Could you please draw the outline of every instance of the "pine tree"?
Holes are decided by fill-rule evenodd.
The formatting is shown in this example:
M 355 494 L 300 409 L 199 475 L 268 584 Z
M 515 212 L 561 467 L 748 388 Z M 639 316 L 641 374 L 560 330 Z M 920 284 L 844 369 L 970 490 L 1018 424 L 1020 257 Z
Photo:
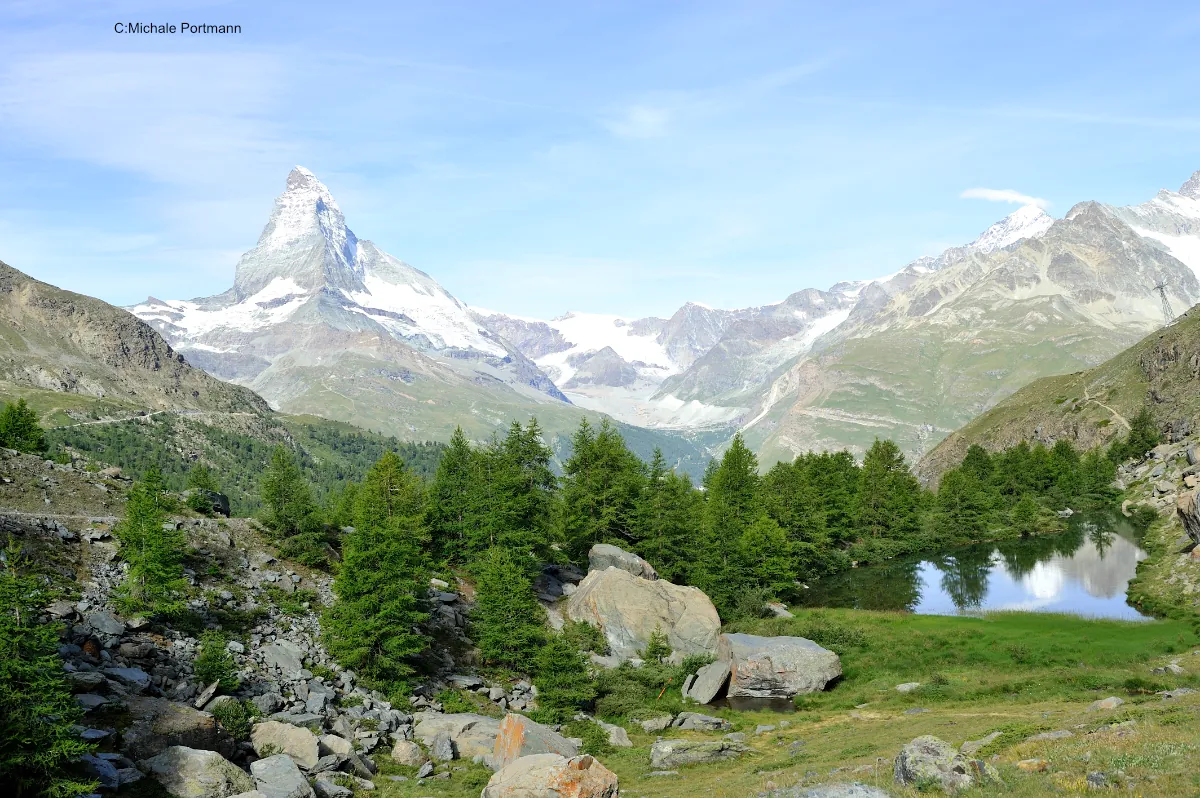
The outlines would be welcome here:
M 299 533 L 302 521 L 315 509 L 309 484 L 302 472 L 292 452 L 279 444 L 272 453 L 268 466 L 261 479 L 260 492 L 267 511 L 264 523 L 280 537 L 286 537 Z
M 909 471 L 903 455 L 893 441 L 877 439 L 865 455 L 861 471 L 856 525 L 861 535 L 868 538 L 900 540 L 913 536 L 918 530 L 918 507 L 921 497 L 920 484 Z
M 430 640 L 416 628 L 429 617 L 426 611 L 429 570 L 426 548 L 429 540 L 422 525 L 423 489 L 419 479 L 406 469 L 397 454 L 388 452 L 372 467 L 355 496 L 354 530 L 343 541 L 343 560 L 333 584 L 337 600 L 327 613 L 324 625 L 326 645 L 338 660 L 394 694 L 406 692 L 415 657 L 426 650 Z
M 469 532 L 477 522 L 480 471 L 477 454 L 473 451 L 460 426 L 456 428 L 448 447 L 442 457 L 432 483 L 427 508 L 426 521 L 437 556 L 447 561 L 462 562 L 468 555 Z
M 796 543 L 807 543 L 819 548 L 828 544 L 825 522 L 825 510 L 816 486 L 810 481 L 808 472 L 803 461 L 798 459 L 792 463 L 778 462 L 763 478 L 763 506 L 766 514 L 785 531 L 789 540 Z
M 476 496 L 478 521 L 468 532 L 468 549 L 473 552 L 482 552 L 494 545 L 511 551 L 516 561 L 530 568 L 549 556 L 556 521 L 555 492 L 557 481 L 550 467 L 551 453 L 544 443 L 536 419 L 531 419 L 525 428 L 514 422 L 504 440 L 494 439 L 481 454 L 479 474 L 480 489 Z
M 61 623 L 38 624 L 39 610 L 53 599 L 43 580 L 29 573 L 29 563 L 13 545 L 0 555 L 0 781 L 15 798 L 37 795 L 46 798 L 67 798 L 91 792 L 93 785 L 76 781 L 66 771 L 68 764 L 91 751 L 92 746 L 80 740 L 74 725 L 82 720 L 82 712 L 65 680 L 58 648 Z
M 1039 506 L 1030 494 L 1023 494 L 1011 510 L 1012 527 L 1023 536 L 1035 534 L 1038 530 Z
M 40 425 L 38 416 L 27 404 L 25 399 L 20 399 L 15 403 L 5 403 L 0 412 L 0 446 L 28 453 L 39 453 L 45 451 L 47 447 L 44 432 Z
M 694 582 L 711 597 L 718 607 L 729 606 L 736 594 L 745 582 L 745 576 L 740 570 L 739 544 L 745 530 L 759 515 L 759 480 L 756 457 L 748 448 L 739 433 L 735 435 L 719 466 L 712 474 L 711 483 L 706 493 L 703 536 L 697 558 Z
M 952 542 L 980 540 L 986 535 L 993 507 L 989 499 L 988 486 L 979 482 L 975 475 L 977 471 L 968 471 L 962 467 L 945 472 L 942 476 L 934 504 L 933 522 L 938 539 Z
M 533 660 L 534 682 L 538 689 L 538 718 L 541 722 L 558 723 L 569 721 L 580 711 L 589 709 L 597 694 L 596 687 L 589 674 L 587 664 L 582 654 L 562 635 L 553 635 L 539 650 Z
M 739 541 L 740 571 L 749 585 L 763 590 L 774 596 L 784 595 L 793 590 L 795 579 L 793 567 L 792 545 L 783 529 L 769 516 L 763 515 L 746 528 Z
M 660 450 L 656 449 L 646 487 L 639 500 L 635 525 L 637 540 L 635 550 L 654 566 L 660 577 L 673 582 L 688 582 L 689 567 L 695 560 L 695 534 L 701 520 L 702 497 L 692 484 L 690 476 L 666 470 Z
M 528 575 L 528 568 L 518 563 L 507 549 L 497 546 L 488 550 L 473 566 L 476 577 L 476 605 L 472 614 L 472 638 L 478 647 L 485 662 L 519 669 L 527 663 L 529 653 L 544 642 L 545 613 L 535 596 Z
M 635 535 L 635 513 L 646 478 L 643 464 L 628 448 L 619 433 L 605 417 L 596 433 L 584 418 L 572 439 L 572 453 L 564 465 L 564 477 L 561 484 L 563 530 L 571 555 L 582 559 L 594 543 L 615 542 L 625 546 Z
M 126 505 L 126 518 L 113 530 L 121 544 L 121 555 L 129 565 L 127 576 L 118 591 L 118 601 L 123 611 L 130 614 L 143 613 L 170 615 L 181 609 L 188 585 L 183 573 L 182 561 L 186 548 L 186 535 L 165 522 L 164 500 L 160 477 L 152 469 L 142 482 L 135 484 L 130 491 Z

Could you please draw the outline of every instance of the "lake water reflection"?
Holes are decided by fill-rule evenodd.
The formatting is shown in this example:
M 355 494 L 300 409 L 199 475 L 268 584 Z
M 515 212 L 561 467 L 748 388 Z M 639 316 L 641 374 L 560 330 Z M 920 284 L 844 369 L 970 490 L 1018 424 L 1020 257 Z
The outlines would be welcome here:
M 1127 619 L 1147 618 L 1126 602 L 1127 585 L 1146 553 L 1137 545 L 1132 529 L 1120 519 L 1075 517 L 1065 533 L 957 549 L 942 554 L 917 556 L 849 570 L 812 584 L 798 603 L 802 606 L 854 607 L 864 609 L 904 609 L 921 614 L 973 614 L 986 611 L 1016 610 L 1074 613 L 1082 616 Z

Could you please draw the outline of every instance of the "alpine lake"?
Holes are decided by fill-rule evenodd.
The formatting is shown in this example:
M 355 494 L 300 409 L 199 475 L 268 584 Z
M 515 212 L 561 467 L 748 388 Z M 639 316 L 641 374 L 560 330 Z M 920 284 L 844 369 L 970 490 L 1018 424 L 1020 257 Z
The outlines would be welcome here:
M 1063 533 L 1008 540 L 911 556 L 854 568 L 810 583 L 794 606 L 803 607 L 835 607 L 945 615 L 972 615 L 1002 611 L 1054 612 L 1098 619 L 1150 620 L 1126 601 L 1127 588 L 1146 552 L 1139 546 L 1133 527 L 1118 514 L 1090 515 L 1075 514 Z

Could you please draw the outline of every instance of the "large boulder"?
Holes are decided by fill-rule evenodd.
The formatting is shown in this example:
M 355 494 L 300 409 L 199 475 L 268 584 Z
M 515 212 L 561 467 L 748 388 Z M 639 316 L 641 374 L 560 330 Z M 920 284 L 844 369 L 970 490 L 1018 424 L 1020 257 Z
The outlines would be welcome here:
M 1193 542 L 1200 543 L 1200 505 L 1197 500 L 1200 489 L 1188 491 L 1179 495 L 1176 501 L 1176 511 L 1185 531 Z
M 712 741 L 680 739 L 660 739 L 651 745 L 651 769 L 656 770 L 674 769 L 681 766 L 719 762 L 737 758 L 749 750 L 747 746 L 739 742 L 726 739 Z
M 521 757 L 508 764 L 493 775 L 482 792 L 481 798 L 616 798 L 618 794 L 618 777 L 589 755 L 576 756 L 569 759 L 554 753 L 545 753 Z
M 500 722 L 496 719 L 472 713 L 462 713 L 442 714 L 430 712 L 420 712 L 415 715 L 414 736 L 430 748 L 439 734 L 446 733 L 452 741 L 460 759 L 471 760 L 478 756 L 490 757 L 493 752 L 495 741 L 500 731 Z
M 304 649 L 289 640 L 280 640 L 276 642 L 261 648 L 260 653 L 268 671 L 279 670 L 285 677 L 300 671 L 303 667 Z
M 664 632 L 675 655 L 703 654 L 716 655 L 720 624 L 720 618 L 710 598 L 697 588 L 676 585 L 662 579 L 648 580 L 614 567 L 599 571 L 591 570 L 567 601 L 566 616 L 573 621 L 584 621 L 603 630 L 611 653 L 619 659 L 636 658 L 645 647 L 656 630 Z
M 141 762 L 142 769 L 161 784 L 164 789 L 177 798 L 228 798 L 254 789 L 254 780 L 238 767 L 214 751 L 192 749 L 184 746 L 172 746 Z
M 132 760 L 148 759 L 172 746 L 181 746 L 193 749 L 215 751 L 225 757 L 232 757 L 236 750 L 236 741 L 220 727 L 212 715 L 163 698 L 135 697 L 127 701 L 131 723 L 122 733 L 121 751 Z
M 315 798 L 314 792 L 292 758 L 283 753 L 254 761 L 250 766 L 257 790 L 261 792 L 268 798 Z
M 725 688 L 729 681 L 731 673 L 731 663 L 728 659 L 715 662 L 703 667 L 697 671 L 695 678 L 684 695 L 701 704 L 706 704 L 718 697 Z
M 535 722 L 519 714 L 509 713 L 501 722 L 490 760 L 493 769 L 500 770 L 520 758 L 536 754 L 556 754 L 566 758 L 574 757 L 579 753 L 576 745 L 549 727 Z
M 313 767 L 320 757 L 318 738 L 307 728 L 270 720 L 253 725 L 251 732 L 251 743 L 258 756 L 269 756 L 273 754 L 286 754 L 299 764 L 307 768 Z
M 596 544 L 589 550 L 588 557 L 589 571 L 602 571 L 610 567 L 614 567 L 636 576 L 651 580 L 658 579 L 656 571 L 647 561 L 637 555 L 610 544 Z
M 916 787 L 922 790 L 935 786 L 948 793 L 954 793 L 990 781 L 1000 782 L 998 774 L 993 766 L 963 755 L 947 742 L 929 734 L 914 739 L 903 748 L 895 759 L 893 771 L 894 781 L 899 785 Z
M 791 697 L 797 694 L 822 690 L 826 684 L 841 675 L 841 665 L 838 655 L 805 638 L 795 637 L 765 637 L 743 634 L 725 634 L 720 636 L 718 658 L 731 663 L 731 672 L 727 696 L 743 696 L 767 698 L 778 697 Z

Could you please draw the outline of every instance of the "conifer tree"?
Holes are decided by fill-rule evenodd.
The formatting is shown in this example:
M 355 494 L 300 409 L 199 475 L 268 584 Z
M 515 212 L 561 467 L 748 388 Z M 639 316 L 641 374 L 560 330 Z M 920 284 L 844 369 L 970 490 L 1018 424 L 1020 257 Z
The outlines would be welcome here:
M 431 486 L 426 516 L 426 522 L 435 550 L 440 558 L 458 563 L 467 557 L 469 532 L 478 522 L 478 500 L 480 495 L 478 456 L 472 449 L 461 427 L 456 427 L 448 447 L 443 454 Z
M 867 538 L 897 540 L 912 536 L 918 531 L 918 508 L 921 495 L 920 484 L 909 471 L 904 456 L 893 441 L 877 439 L 865 455 L 861 471 L 856 524 L 860 534 Z
M 23 398 L 14 403 L 5 403 L 0 411 L 0 446 L 28 453 L 37 453 L 45 451 L 47 447 L 45 436 L 37 415 L 27 404 Z
M 580 711 L 589 709 L 597 694 L 596 687 L 589 674 L 587 664 L 581 652 L 562 635 L 558 634 L 551 636 L 536 654 L 533 661 L 534 683 L 538 689 L 538 718 L 541 722 L 558 723 L 569 721 Z
M 712 474 L 711 483 L 706 493 L 704 528 L 693 581 L 713 599 L 719 608 L 730 605 L 744 579 L 740 569 L 739 545 L 744 531 L 759 515 L 759 480 L 756 456 L 749 450 L 739 432 L 723 455 L 720 464 Z
M 44 580 L 30 573 L 30 564 L 14 545 L 0 554 L 0 781 L 15 798 L 38 796 L 45 798 L 69 798 L 91 792 L 94 785 L 78 781 L 67 773 L 67 765 L 93 749 L 79 738 L 75 724 L 81 722 L 83 713 L 66 681 L 58 649 L 61 623 L 39 623 L 39 611 L 53 599 Z
M 635 515 L 638 501 L 646 480 L 643 464 L 627 447 L 622 437 L 606 417 L 595 433 L 585 417 L 572 438 L 572 453 L 564 465 L 564 477 L 561 484 L 563 531 L 570 552 L 577 558 L 583 558 L 592 545 L 601 542 L 616 542 L 625 546 L 635 535 Z
M 1013 527 L 1020 535 L 1025 536 L 1035 534 L 1038 530 L 1039 506 L 1030 494 L 1023 494 L 1013 507 L 1011 513 Z
M 666 470 L 661 450 L 656 449 L 646 486 L 639 500 L 636 515 L 637 542 L 635 546 L 636 551 L 654 566 L 660 577 L 673 582 L 683 582 L 688 580 L 689 565 L 695 560 L 695 535 L 701 521 L 702 497 L 692 484 L 690 476 Z
M 517 562 L 510 550 L 497 546 L 486 551 L 473 567 L 476 577 L 476 605 L 472 614 L 472 640 L 476 643 L 485 662 L 517 668 L 527 664 L 529 654 L 544 642 L 545 613 L 534 594 L 527 567 Z
M 974 473 L 960 467 L 945 472 L 942 476 L 934 504 L 933 523 L 938 538 L 949 542 L 979 540 L 986 534 L 993 507 L 988 499 L 987 486 L 980 483 Z
M 413 659 L 427 649 L 430 640 L 416 628 L 429 617 L 426 611 L 429 567 L 426 551 L 428 539 L 422 524 L 424 490 L 418 478 L 406 469 L 397 454 L 388 451 L 370 470 L 355 497 L 354 530 L 343 541 L 343 560 L 333 585 L 338 600 L 328 612 L 324 625 L 326 645 L 337 660 L 396 694 L 404 692 L 413 670 Z
M 551 453 L 542 440 L 542 432 L 535 418 L 523 428 L 515 421 L 503 441 L 495 438 L 481 454 L 479 469 L 480 490 L 475 499 L 479 506 L 478 521 L 468 531 L 468 549 L 475 554 L 494 546 L 499 546 L 512 552 L 515 560 L 530 569 L 549 555 L 556 520 L 555 509 L 557 481 L 550 467 Z
M 121 555 L 129 565 L 128 573 L 118 591 L 118 602 L 124 612 L 132 614 L 147 612 L 152 614 L 169 615 L 181 609 L 188 585 L 183 573 L 182 561 L 186 548 L 186 535 L 172 525 L 165 524 L 164 502 L 161 479 L 156 470 L 152 470 L 130 490 L 126 505 L 126 518 L 113 530 L 121 544 Z
M 273 451 L 270 460 L 261 480 L 261 496 L 267 511 L 264 523 L 280 537 L 287 537 L 298 533 L 304 520 L 315 509 L 309 484 L 291 451 L 282 445 L 278 445 Z
M 794 588 L 792 545 L 783 529 L 771 518 L 764 514 L 746 528 L 739 541 L 740 571 L 746 584 L 763 590 L 776 597 L 788 594 Z

